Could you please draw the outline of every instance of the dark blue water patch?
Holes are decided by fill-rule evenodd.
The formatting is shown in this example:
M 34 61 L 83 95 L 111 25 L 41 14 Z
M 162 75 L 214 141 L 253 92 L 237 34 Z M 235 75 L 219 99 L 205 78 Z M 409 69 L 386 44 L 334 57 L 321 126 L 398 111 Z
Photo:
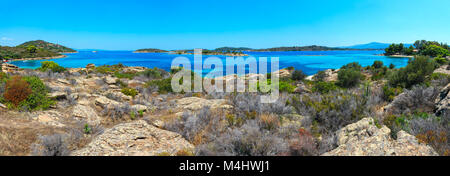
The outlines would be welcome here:
M 255 57 L 258 62 L 260 57 L 266 57 L 269 62 L 272 57 L 279 57 L 279 68 L 294 67 L 301 70 L 307 75 L 311 75 L 323 70 L 330 69 L 337 69 L 348 63 L 357 62 L 364 66 L 372 65 L 374 61 L 378 60 L 383 62 L 387 66 L 393 63 L 397 68 L 406 66 L 408 62 L 408 58 L 394 58 L 376 55 L 384 52 L 382 51 L 297 51 L 295 52 L 245 52 L 249 55 Z M 92 63 L 98 66 L 103 65 L 111 65 L 121 63 L 127 66 L 141 66 L 151 68 L 157 67 L 165 70 L 170 71 L 172 60 L 177 57 L 185 57 L 189 59 L 191 63 L 191 68 L 194 68 L 194 55 L 176 55 L 164 53 L 134 53 L 130 51 L 100 51 L 96 53 L 86 51 L 82 51 L 78 53 L 67 54 L 68 57 L 59 59 L 50 59 L 64 67 L 75 68 L 85 67 L 88 64 Z M 42 61 L 13 61 L 11 63 L 20 67 L 34 69 L 40 67 Z M 220 59 L 223 64 L 223 71 L 226 71 L 227 56 L 213 56 Z M 204 75 L 213 70 L 209 69 L 207 70 L 193 70 Z M 266 63 L 268 72 L 272 71 L 269 63 Z M 210 56 L 202 56 L 203 61 Z M 250 71 L 247 67 L 246 74 Z M 244 63 L 237 63 L 240 65 L 246 64 Z M 234 74 L 232 73 L 223 73 L 226 74 Z

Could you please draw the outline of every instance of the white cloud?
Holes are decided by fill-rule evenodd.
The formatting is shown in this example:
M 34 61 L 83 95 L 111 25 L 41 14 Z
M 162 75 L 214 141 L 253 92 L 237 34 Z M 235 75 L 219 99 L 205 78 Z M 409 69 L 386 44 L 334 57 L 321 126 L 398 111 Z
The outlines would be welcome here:
M 6 37 L 2 37 L 1 40 L 4 41 L 13 41 L 13 39 L 11 38 Z

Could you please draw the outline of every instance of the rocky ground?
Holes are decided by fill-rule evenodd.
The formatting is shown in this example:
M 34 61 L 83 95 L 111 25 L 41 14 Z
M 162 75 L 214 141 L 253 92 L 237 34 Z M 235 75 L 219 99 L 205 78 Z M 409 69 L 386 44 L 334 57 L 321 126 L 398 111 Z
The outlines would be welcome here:
M 202 94 L 162 94 L 144 88 L 147 80 L 119 78 L 108 75 L 90 72 L 92 65 L 85 68 L 69 69 L 68 73 L 60 74 L 41 73 L 33 70 L 21 70 L 7 64 L 2 70 L 15 74 L 24 75 L 38 75 L 45 83 L 51 91 L 49 95 L 57 100 L 57 104 L 49 110 L 30 112 L 22 112 L 15 110 L 8 110 L 6 106 L 0 104 L 0 155 L 39 155 L 39 149 L 43 147 L 48 140 L 62 140 L 67 144 L 68 154 L 77 156 L 98 155 L 114 156 L 123 155 L 186 155 L 195 151 L 196 146 L 179 134 L 166 129 L 165 124 L 181 118 L 184 113 L 196 113 L 206 107 L 228 111 L 232 111 L 236 108 L 229 98 L 223 97 L 213 97 Z M 373 118 L 365 118 L 360 121 L 346 126 L 337 132 L 338 147 L 322 155 L 438 155 L 432 148 L 424 144 L 420 144 L 415 137 L 403 131 L 398 131 L 396 140 L 390 137 L 391 130 L 385 126 L 377 127 Z M 433 98 L 433 104 L 438 115 L 449 111 L 450 103 L 450 83 L 447 86 L 439 90 L 439 96 Z M 142 91 L 136 96 L 128 96 L 121 92 L 120 84 L 124 84 Z M 300 122 L 302 115 L 294 114 L 295 118 L 285 118 L 281 124 L 287 126 Z M 299 83 L 295 93 L 300 94 L 309 92 L 307 84 Z M 337 79 L 336 71 L 327 70 L 325 80 L 332 81 Z M 140 72 L 146 69 L 142 67 L 127 67 L 127 72 Z M 385 112 L 398 110 L 397 106 L 393 107 L 394 102 L 385 106 Z M 286 70 L 279 71 L 281 76 L 290 76 L 290 72 Z M 227 81 L 236 79 L 236 74 L 222 78 Z M 90 132 L 85 132 L 87 124 Z M 55 134 L 62 134 L 59 139 Z M 440 72 L 448 73 L 442 68 Z

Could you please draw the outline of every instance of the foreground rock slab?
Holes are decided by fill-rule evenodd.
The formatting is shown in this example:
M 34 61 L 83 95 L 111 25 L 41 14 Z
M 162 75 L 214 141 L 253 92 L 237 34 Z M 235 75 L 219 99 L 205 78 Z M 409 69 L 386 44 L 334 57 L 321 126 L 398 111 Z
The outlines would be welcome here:
M 392 139 L 390 135 L 390 129 L 385 126 L 381 127 L 380 129 L 376 127 L 374 120 L 371 118 L 365 118 L 353 124 L 348 125 L 337 132 L 338 143 L 339 147 L 327 153 L 323 154 L 323 156 L 434 156 L 438 155 L 433 148 L 424 144 L 419 144 L 415 137 L 403 131 L 397 132 L 397 140 Z
M 84 148 L 74 152 L 70 155 L 77 156 L 154 156 L 164 152 L 172 154 L 185 149 L 192 149 L 195 147 L 184 139 L 180 134 L 160 129 L 148 124 L 145 120 L 141 120 L 129 123 L 121 124 L 107 130 L 102 134 L 97 137 L 89 144 Z

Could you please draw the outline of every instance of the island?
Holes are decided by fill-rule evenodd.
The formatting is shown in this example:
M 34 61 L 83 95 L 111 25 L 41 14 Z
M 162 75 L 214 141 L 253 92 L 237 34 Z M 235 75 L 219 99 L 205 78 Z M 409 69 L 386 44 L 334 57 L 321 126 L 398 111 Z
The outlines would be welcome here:
M 139 49 L 133 52 L 136 53 L 166 53 L 169 51 L 158 49 L 152 48 L 149 48 L 145 49 Z
M 41 40 L 37 40 L 33 41 L 29 41 L 14 47 L 4 46 L 0 46 L 0 59 L 13 60 L 32 60 L 51 59 L 67 57 L 62 53 L 76 53 L 77 51 L 73 49 L 57 44 L 52 43 Z

